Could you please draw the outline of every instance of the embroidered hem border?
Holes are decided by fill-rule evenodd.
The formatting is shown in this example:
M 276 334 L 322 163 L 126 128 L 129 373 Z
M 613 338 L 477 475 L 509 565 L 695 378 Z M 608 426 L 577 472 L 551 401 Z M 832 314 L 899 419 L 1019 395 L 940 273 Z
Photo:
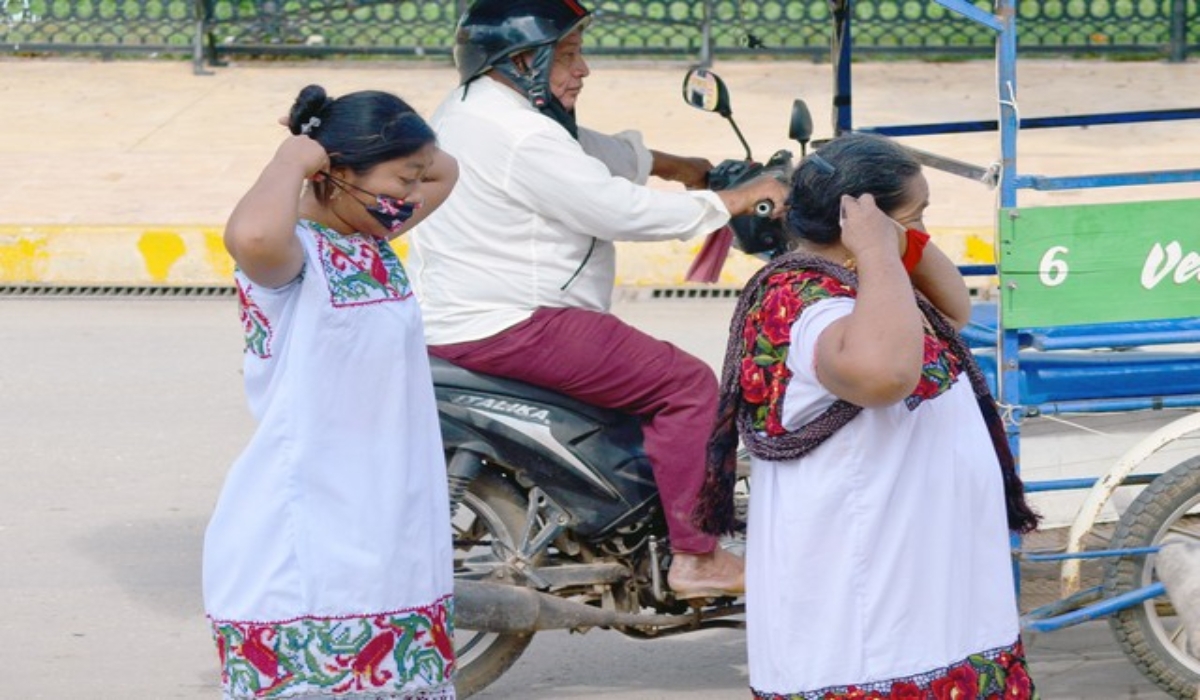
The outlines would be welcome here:
M 752 688 L 753 697 L 759 700 L 952 700 L 1038 700 L 1038 695 L 1029 676 L 1022 643 L 1018 641 L 1012 645 L 974 654 L 955 664 L 912 676 L 856 685 L 830 687 L 817 690 L 788 693 L 766 692 Z
M 210 621 L 221 662 L 223 691 L 226 698 L 284 698 L 303 696 L 401 700 L 454 700 L 452 681 L 455 664 L 453 641 L 453 597 L 447 596 L 426 606 L 376 614 L 330 618 L 305 617 L 280 622 Z
M 458 700 L 452 684 L 442 688 L 417 691 L 413 693 L 399 693 L 401 694 L 371 692 L 363 693 L 339 694 L 335 695 L 323 693 L 305 693 L 299 696 L 289 696 L 295 697 L 299 700 L 314 700 L 318 698 L 327 698 L 339 700 Z M 241 700 L 234 696 L 224 695 L 222 700 Z

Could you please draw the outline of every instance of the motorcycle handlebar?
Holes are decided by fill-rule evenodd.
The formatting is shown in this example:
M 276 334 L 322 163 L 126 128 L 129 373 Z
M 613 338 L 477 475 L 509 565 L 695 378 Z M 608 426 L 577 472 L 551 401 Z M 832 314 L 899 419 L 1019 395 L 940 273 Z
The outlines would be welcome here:
M 770 258 L 782 252 L 786 236 L 782 229 L 782 221 L 771 218 L 776 212 L 775 202 L 769 198 L 755 201 L 753 210 L 745 214 L 732 217 L 730 223 L 735 235 L 734 245 L 745 253 Z M 714 190 L 728 189 L 748 181 L 767 172 L 785 182 L 790 178 L 792 167 L 792 157 L 790 152 L 783 150 L 775 153 L 765 165 L 747 160 L 725 160 L 708 173 L 709 186 Z

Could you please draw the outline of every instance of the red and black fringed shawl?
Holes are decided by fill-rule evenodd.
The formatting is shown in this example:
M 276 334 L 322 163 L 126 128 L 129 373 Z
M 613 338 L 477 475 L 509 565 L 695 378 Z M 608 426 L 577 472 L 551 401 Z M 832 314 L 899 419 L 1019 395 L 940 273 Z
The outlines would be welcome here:
M 817 290 L 816 296 L 854 296 L 858 275 L 844 267 L 811 255 L 790 252 L 765 266 L 748 281 L 734 312 L 721 380 L 718 420 L 707 449 L 707 476 L 694 517 L 696 524 L 711 535 L 731 531 L 734 525 L 733 494 L 739 437 L 752 455 L 770 461 L 794 460 L 810 452 L 858 415 L 863 408 L 839 398 L 817 417 L 796 431 L 785 431 L 777 422 L 777 405 L 787 381 L 760 383 L 754 375 L 754 364 L 773 366 L 780 373 L 780 357 L 756 363 L 773 345 L 762 337 L 789 332 L 800 311 L 805 298 L 815 296 L 804 287 Z M 936 335 L 948 344 L 949 353 L 958 359 L 972 386 L 1002 471 L 1009 529 L 1023 533 L 1036 529 L 1039 516 L 1028 506 L 1003 425 L 985 378 L 966 343 L 943 316 L 923 295 L 916 293 L 918 306 Z M 773 301 L 782 286 L 792 286 L 786 297 L 801 304 Z M 772 313 L 762 315 L 765 300 Z M 768 325 L 782 325 L 773 331 Z

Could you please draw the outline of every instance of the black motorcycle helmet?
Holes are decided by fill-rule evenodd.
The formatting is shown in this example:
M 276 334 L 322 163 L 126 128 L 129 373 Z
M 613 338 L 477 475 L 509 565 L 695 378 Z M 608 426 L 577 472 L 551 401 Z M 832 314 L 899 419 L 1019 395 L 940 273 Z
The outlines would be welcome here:
M 493 69 L 498 70 L 522 90 L 535 108 L 545 109 L 551 101 L 549 78 L 555 44 L 570 33 L 584 27 L 591 20 L 590 11 L 576 0 L 474 0 L 458 23 L 453 54 L 460 77 L 460 84 L 464 85 Z M 527 70 L 519 70 L 511 60 L 511 56 L 531 49 L 536 50 Z

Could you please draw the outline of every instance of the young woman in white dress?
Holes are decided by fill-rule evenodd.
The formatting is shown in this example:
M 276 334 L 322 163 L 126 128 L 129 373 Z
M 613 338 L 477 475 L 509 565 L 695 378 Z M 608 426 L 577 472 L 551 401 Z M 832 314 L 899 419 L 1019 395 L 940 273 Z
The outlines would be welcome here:
M 388 242 L 441 204 L 457 177 L 455 161 L 438 149 L 433 131 L 403 100 L 386 93 L 364 90 L 332 100 L 319 85 L 301 91 L 287 120 L 291 133 L 232 213 L 225 232 L 225 245 L 237 264 L 236 276 L 245 335 L 244 382 L 258 429 L 228 475 L 205 536 L 203 575 L 205 605 L 220 657 L 225 698 L 388 698 L 446 700 L 454 697 L 452 545 L 442 446 L 419 308 L 404 270 Z

